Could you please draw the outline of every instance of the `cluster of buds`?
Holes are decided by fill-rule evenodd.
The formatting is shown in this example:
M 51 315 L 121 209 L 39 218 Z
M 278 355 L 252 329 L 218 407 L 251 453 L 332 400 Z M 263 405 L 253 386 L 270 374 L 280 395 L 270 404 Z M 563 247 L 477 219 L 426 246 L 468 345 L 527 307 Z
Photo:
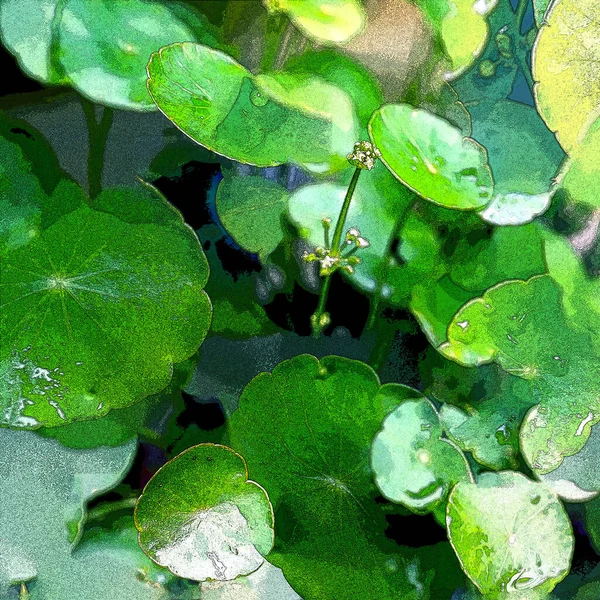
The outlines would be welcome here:
M 360 235 L 360 231 L 355 227 L 350 228 L 347 232 L 344 241 L 339 249 L 333 249 L 329 247 L 329 231 L 331 224 L 331 219 L 325 217 L 322 221 L 325 232 L 325 243 L 326 247 L 318 247 L 312 252 L 305 251 L 302 256 L 303 260 L 307 262 L 320 262 L 320 276 L 328 276 L 339 270 L 344 271 L 349 274 L 353 274 L 355 270 L 355 266 L 361 263 L 361 259 L 353 254 L 358 250 L 370 247 L 370 244 L 368 240 Z M 342 251 L 349 246 L 352 248 L 346 254 L 342 254 Z
M 364 170 L 371 170 L 374 168 L 376 160 L 382 156 L 380 152 L 370 141 L 363 141 L 355 143 L 353 152 L 348 155 L 347 158 L 351 165 Z

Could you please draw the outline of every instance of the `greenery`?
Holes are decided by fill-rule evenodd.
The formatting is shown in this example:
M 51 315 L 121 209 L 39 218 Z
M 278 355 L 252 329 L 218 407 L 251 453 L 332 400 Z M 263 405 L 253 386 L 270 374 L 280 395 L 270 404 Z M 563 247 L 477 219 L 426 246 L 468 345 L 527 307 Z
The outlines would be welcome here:
M 0 41 L 28 80 L 38 82 L 43 113 L 65 98 L 80 109 L 89 144 L 84 183 L 67 171 L 58 143 L 15 115 L 29 101 L 26 94 L 0 100 L 0 219 L 0 597 L 12 600 L 357 600 L 509 600 L 597 599 L 600 588 L 600 281 L 598 277 L 600 184 L 600 6 L 594 0 L 329 0 L 197 1 L 189 0 L 1 0 Z M 128 185 L 106 186 L 108 160 L 120 124 L 153 114 L 171 140 Z M 125 135 L 121 147 L 139 143 Z M 193 190 L 183 185 L 195 173 Z

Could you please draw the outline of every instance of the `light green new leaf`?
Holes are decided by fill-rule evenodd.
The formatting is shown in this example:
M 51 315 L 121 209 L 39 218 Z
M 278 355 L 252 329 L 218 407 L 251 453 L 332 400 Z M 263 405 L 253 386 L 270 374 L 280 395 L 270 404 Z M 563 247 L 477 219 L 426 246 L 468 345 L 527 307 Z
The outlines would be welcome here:
M 417 109 L 407 104 L 384 105 L 375 112 L 369 124 L 369 130 L 372 141 L 381 152 L 383 162 L 399 180 L 425 199 L 445 207 L 466 210 L 482 209 L 493 197 L 493 181 L 485 149 L 472 139 L 464 137 L 461 131 L 443 119 L 421 109 Z
M 555 585 L 567 575 L 574 546 L 574 539 L 568 515 L 558 499 L 544 484 L 532 482 L 520 473 L 506 471 L 498 473 L 483 473 L 476 484 L 463 481 L 456 485 L 449 497 L 447 513 L 447 527 L 450 540 L 466 573 L 486 598 L 499 599 L 522 593 L 551 592 Z
M 61 4 L 58 0 L 3 0 L 0 4 L 0 32 L 3 44 L 17 57 L 20 66 L 26 74 L 46 84 L 56 84 L 64 82 L 64 78 L 57 63 L 55 52 L 55 48 L 57 41 L 57 24 L 60 18 Z
M 290 162 L 321 172 L 346 166 L 346 156 L 356 140 L 357 122 L 351 100 L 342 90 L 316 77 L 300 73 L 295 74 L 280 72 L 255 76 L 228 55 L 199 44 L 173 44 L 152 55 L 148 68 L 148 88 L 159 109 L 178 127 L 195 141 L 211 150 L 237 161 L 264 167 Z
M 498 0 L 486 0 L 482 1 L 472 0 L 418 0 L 418 3 L 434 27 L 440 38 L 450 62 L 448 72 L 444 74 L 446 80 L 455 79 L 461 75 L 477 58 L 484 50 L 489 37 L 490 30 L 487 18 L 497 5 Z
M 2 288 L 2 313 L 0 332 L 3 342 L 0 357 L 1 422 L 5 425 L 19 427 L 55 426 L 78 420 L 101 417 L 112 408 L 125 407 L 166 387 L 171 377 L 173 363 L 181 362 L 194 353 L 206 335 L 210 320 L 210 303 L 203 289 L 208 277 L 207 263 L 197 238 L 185 224 L 168 226 L 145 223 L 128 223 L 108 213 L 93 210 L 84 205 L 59 219 L 28 243 L 5 254 L 0 273 Z
M 386 261 L 388 250 L 396 223 L 414 201 L 414 195 L 395 180 L 383 165 L 377 164 L 373 170 L 360 176 L 346 220 L 345 230 L 354 227 L 358 228 L 362 237 L 369 241 L 369 247 L 360 250 L 357 254 L 361 261 L 349 279 L 362 290 L 388 297 L 397 291 L 387 272 Z M 333 228 L 340 212 L 347 189 L 347 185 L 326 182 L 301 186 L 289 197 L 288 212 L 291 220 L 298 228 L 301 236 L 315 246 L 325 247 L 323 218 L 331 218 Z M 407 283 L 402 278 L 405 268 L 399 278 L 398 285 L 403 287 Z
M 455 483 L 468 476 L 468 467 L 465 456 L 451 440 L 443 436 L 444 431 L 438 414 L 431 402 L 424 397 L 406 400 L 385 419 L 381 430 L 374 439 L 371 454 L 371 463 L 377 486 L 385 497 L 394 502 L 400 503 L 416 512 L 429 512 L 445 501 L 448 494 Z
M 219 218 L 227 231 L 238 244 L 247 251 L 257 254 L 264 260 L 275 250 L 283 238 L 282 219 L 286 209 L 289 192 L 278 183 L 259 176 L 226 176 L 219 184 L 216 197 L 216 207 Z
M 373 112 L 380 107 L 384 100 L 382 91 L 379 83 L 373 74 L 360 64 L 340 52 L 330 49 L 312 50 L 290 57 L 285 66 L 286 70 L 292 72 L 311 73 L 318 76 L 347 93 L 354 103 L 361 127 L 365 128 Z
M 111 0 L 96 0 L 90 3 L 86 0 L 66 0 L 62 9 L 62 16 L 59 23 L 58 55 L 62 67 L 70 82 L 80 93 L 97 103 L 125 110 L 156 110 L 146 88 L 146 66 L 151 54 L 162 47 L 176 42 L 199 41 L 210 41 L 197 38 L 193 31 L 174 14 L 167 4 L 152 0 L 130 0 L 126 2 L 115 2 Z
M 573 150 L 589 125 L 590 117 L 600 108 L 600 45 L 596 43 L 600 33 L 600 5 L 594 0 L 555 0 L 548 8 L 533 49 L 532 60 L 533 77 L 536 83 L 534 90 L 537 109 L 551 130 L 555 132 L 558 140 L 568 154 Z
M 568 160 L 563 167 L 557 180 L 567 192 L 571 200 L 596 208 L 600 208 L 600 184 L 598 180 L 600 176 L 600 167 L 597 162 L 600 155 L 600 119 L 596 119 L 592 124 L 581 141 L 572 149 Z
M 85 515 L 86 503 L 94 497 L 111 489 L 126 475 L 138 445 L 133 440 L 114 448 L 98 448 L 86 450 L 75 450 L 63 447 L 57 440 L 46 440 L 31 432 L 0 429 L 0 441 L 3 451 L 0 457 L 0 496 L 2 507 L 0 514 L 0 553 L 2 557 L 0 571 L 0 596 L 6 586 L 31 579 L 52 565 L 58 554 L 69 553 L 80 524 Z
M 215 580 L 225 581 L 254 572 L 262 565 L 274 542 L 274 520 L 272 508 L 265 490 L 253 481 L 248 481 L 248 473 L 244 459 L 226 446 L 202 443 L 187 450 L 161 468 L 148 483 L 136 506 L 135 519 L 140 545 L 149 557 L 178 576 L 198 581 Z
M 320 42 L 340 44 L 346 42 L 360 31 L 364 25 L 365 17 L 364 11 L 359 0 L 263 0 L 266 7 L 270 12 L 284 11 L 293 24 L 297 27 L 308 37 Z
M 230 420 L 231 445 L 246 456 L 250 472 L 266 489 L 275 509 L 277 543 L 268 561 L 282 569 L 291 586 L 303 597 L 318 600 L 350 600 L 373 597 L 383 600 L 407 596 L 414 590 L 407 572 L 408 562 L 415 553 L 403 555 L 401 548 L 388 543 L 383 533 L 387 526 L 379 506 L 375 501 L 378 492 L 373 482 L 369 461 L 371 443 L 386 415 L 404 400 L 419 394 L 407 387 L 392 384 L 381 387 L 373 370 L 363 363 L 334 356 L 318 360 L 312 356 L 302 355 L 280 364 L 270 373 L 260 374 L 247 385 Z

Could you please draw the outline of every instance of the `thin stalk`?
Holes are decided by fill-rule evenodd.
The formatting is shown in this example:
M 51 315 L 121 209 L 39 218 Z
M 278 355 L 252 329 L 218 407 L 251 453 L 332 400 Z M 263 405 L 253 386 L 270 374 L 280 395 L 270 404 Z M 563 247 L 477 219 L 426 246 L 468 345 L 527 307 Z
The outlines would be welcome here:
M 270 14 L 267 19 L 265 31 L 263 55 L 260 64 L 260 68 L 261 72 L 268 71 L 272 69 L 277 57 L 280 41 L 285 24 L 283 15 L 277 14 Z
M 523 21 L 530 4 L 530 0 L 519 0 L 516 12 L 516 23 L 517 35 L 521 38 L 523 35 L 522 31 L 523 25 Z M 523 56 L 518 52 L 517 60 L 526 80 L 532 94 L 534 89 L 534 81 L 531 73 L 531 69 L 526 56 Z
M 27 588 L 26 584 L 22 582 L 20 586 L 19 600 L 28 600 L 30 599 L 30 595 Z
M 362 169 L 357 167 L 353 175 L 344 199 L 343 203 L 334 232 L 331 248 L 331 257 L 339 257 L 341 253 L 340 249 L 343 232 L 352 198 L 354 194 L 358 181 Z M 328 296 L 331 284 L 331 274 L 325 276 L 320 292 L 319 301 L 316 312 L 312 316 L 313 333 L 315 337 L 319 336 L 328 323 L 324 324 L 322 320 L 324 315 Z
M 96 118 L 95 108 L 93 104 L 86 100 L 82 100 L 88 131 L 89 142 L 88 159 L 88 186 L 90 197 L 93 201 L 102 190 L 102 178 L 107 141 L 109 132 L 113 122 L 114 112 L 111 108 L 103 107 L 99 123 Z
M 346 221 L 352 198 L 356 188 L 362 169 L 357 167 L 355 170 L 347 191 L 334 232 L 331 249 L 332 249 L 332 256 L 340 256 L 340 248 L 343 231 Z
M 281 38 L 277 52 L 272 65 L 273 70 L 278 70 L 283 67 L 287 58 L 295 28 L 291 22 L 288 22 Z
M 90 510 L 87 514 L 86 522 L 101 520 L 108 515 L 117 511 L 136 508 L 135 507 L 138 497 L 132 497 L 98 506 Z
M 380 318 L 376 333 L 375 343 L 368 360 L 368 364 L 377 372 L 379 373 L 389 355 L 395 340 L 398 329 L 398 324 L 387 323 Z
M 516 12 L 516 19 L 518 31 L 519 35 L 521 35 L 523 22 L 525 16 L 531 0 L 519 0 Z

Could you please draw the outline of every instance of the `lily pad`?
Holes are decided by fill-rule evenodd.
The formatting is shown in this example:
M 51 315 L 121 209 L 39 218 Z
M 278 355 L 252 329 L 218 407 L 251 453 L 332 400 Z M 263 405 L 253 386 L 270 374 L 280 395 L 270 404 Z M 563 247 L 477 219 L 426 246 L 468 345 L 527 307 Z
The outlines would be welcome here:
M 227 581 L 242 575 L 248 575 L 261 567 L 274 542 L 273 510 L 265 490 L 253 481 L 249 481 L 245 462 L 242 457 L 227 447 L 213 444 L 201 444 L 185 451 L 159 470 L 146 486 L 136 506 L 135 517 L 141 547 L 149 557 L 178 576 L 198 581 L 214 580 Z
M 171 45 L 152 55 L 148 68 L 148 88 L 159 109 L 178 127 L 195 141 L 209 149 L 237 161 L 263 167 L 292 162 L 320 172 L 347 166 L 346 155 L 356 140 L 357 126 L 355 113 L 350 99 L 342 90 L 314 76 L 279 72 L 255 76 L 228 55 L 199 44 L 184 43 Z
M 365 19 L 364 11 L 359 0 L 308 0 L 262 0 L 270 12 L 285 12 L 294 25 L 300 29 L 306 36 L 320 42 L 340 44 L 348 41 L 362 29 Z
M 15 427 L 55 426 L 78 420 L 101 417 L 112 408 L 125 407 L 166 387 L 171 377 L 172 365 L 192 355 L 205 337 L 210 321 L 210 304 L 203 289 L 208 276 L 207 263 L 195 234 L 183 224 L 173 227 L 142 223 L 133 225 L 105 212 L 96 211 L 85 205 L 62 217 L 27 244 L 5 253 L 0 276 L 3 288 L 0 332 L 3 342 L 0 358 L 0 383 L 2 391 L 2 424 Z
M 289 193 L 285 188 L 276 182 L 257 176 L 233 176 L 224 178 L 218 185 L 216 200 L 216 208 L 222 224 L 234 240 L 245 250 L 259 255 L 263 261 L 275 250 L 284 237 L 282 221 Z
M 600 5 L 594 0 L 557 0 L 548 7 L 533 50 L 532 59 L 533 77 L 536 83 L 534 90 L 537 108 L 550 130 L 556 133 L 557 139 L 568 154 L 573 150 L 589 125 L 590 116 L 596 112 L 600 106 L 600 46 L 594 42 L 600 34 Z
M 415 551 L 405 554 L 402 548 L 388 542 L 382 534 L 386 526 L 381 506 L 375 502 L 378 492 L 373 482 L 369 461 L 371 443 L 386 415 L 401 402 L 419 393 L 394 383 L 382 387 L 372 369 L 363 363 L 334 356 L 318 360 L 312 356 L 302 355 L 280 364 L 270 373 L 260 374 L 248 384 L 230 421 L 231 445 L 245 455 L 252 475 L 264 485 L 273 503 L 276 516 L 276 546 L 269 556 L 269 562 L 282 569 L 291 586 L 303 597 L 344 600 L 373 597 L 389 600 L 414 591 L 407 569 Z
M 375 112 L 369 124 L 369 130 L 372 141 L 381 152 L 383 162 L 398 179 L 422 197 L 441 206 L 462 210 L 482 209 L 493 197 L 493 181 L 485 149 L 470 138 L 464 138 L 461 131 L 443 119 L 421 109 L 417 109 L 407 104 L 385 105 Z
M 505 598 L 507 594 L 549 592 L 568 574 L 574 546 L 574 539 L 568 515 L 558 499 L 545 485 L 532 482 L 520 473 L 507 471 L 498 473 L 483 473 L 477 483 L 459 482 L 453 490 L 448 501 L 447 520 L 448 535 L 466 573 L 486 598 L 496 599 Z
M 371 461 L 377 486 L 387 499 L 400 503 L 416 512 L 428 512 L 445 501 L 453 485 L 462 479 L 468 477 L 468 466 L 465 456 L 453 441 L 444 436 L 444 430 L 437 411 L 428 399 L 423 397 L 405 401 L 384 420 L 382 429 L 375 437 L 372 448 Z

